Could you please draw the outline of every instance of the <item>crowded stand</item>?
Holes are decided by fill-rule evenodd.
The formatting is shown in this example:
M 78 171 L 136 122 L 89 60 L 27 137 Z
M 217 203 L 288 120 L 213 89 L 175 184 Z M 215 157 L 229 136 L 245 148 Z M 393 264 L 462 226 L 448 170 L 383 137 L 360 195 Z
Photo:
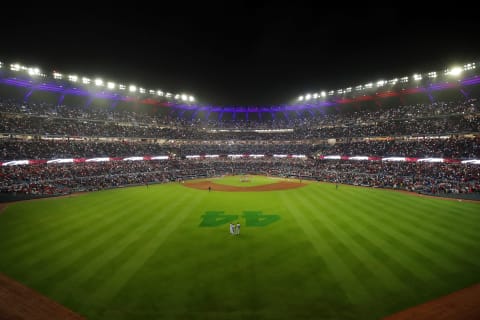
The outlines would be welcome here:
M 475 164 L 410 162 L 319 160 L 305 158 L 289 158 L 279 159 L 267 157 L 262 159 L 242 158 L 232 159 L 226 158 L 183 160 L 127 161 L 92 162 L 61 164 L 52 164 L 21 166 L 1 166 L 1 179 L 0 192 L 9 193 L 43 194 L 52 195 L 83 191 L 90 191 L 123 186 L 150 183 L 159 183 L 232 174 L 257 174 L 350 184 L 354 185 L 396 189 L 427 193 L 435 195 L 480 193 L 480 166 Z
M 315 105 L 292 112 L 279 109 L 252 117 L 233 115 L 222 117 L 219 112 L 197 112 L 190 106 L 185 110 L 176 108 L 174 104 L 167 109 L 151 107 L 143 108 L 69 104 L 21 101 L 5 96 L 0 99 L 0 195 L 49 196 L 143 184 L 171 182 L 231 174 L 258 174 L 419 192 L 434 195 L 468 196 L 480 200 L 480 102 L 474 96 L 427 103 L 396 103 L 385 105 L 372 104 L 347 108 Z
M 126 111 L 122 112 L 106 111 L 100 112 L 72 107 L 79 110 L 71 113 L 65 112 L 61 115 L 40 104 L 40 112 L 33 111 L 38 106 L 1 101 L 0 105 L 1 115 L 0 132 L 11 134 L 27 134 L 57 137 L 113 137 L 203 140 L 296 140 L 331 138 L 344 138 L 411 135 L 450 134 L 480 132 L 480 108 L 477 99 L 470 99 L 462 102 L 439 103 L 410 105 L 376 110 L 366 110 L 347 113 L 330 109 L 328 114 L 319 112 L 313 116 L 271 121 L 220 121 L 196 119 L 187 121 L 186 119 L 170 117 L 159 118 L 153 115 L 150 121 L 145 114 Z M 284 129 L 286 131 L 258 132 L 260 128 L 274 130 Z

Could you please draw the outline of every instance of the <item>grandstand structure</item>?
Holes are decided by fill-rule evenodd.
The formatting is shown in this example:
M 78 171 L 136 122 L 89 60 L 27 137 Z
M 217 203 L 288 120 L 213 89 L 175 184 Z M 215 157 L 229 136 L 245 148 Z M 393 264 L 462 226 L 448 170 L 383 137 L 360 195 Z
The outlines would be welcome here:
M 274 106 L 216 106 L 199 103 L 192 95 L 117 83 L 96 78 L 54 72 L 46 75 L 37 68 L 2 62 L 0 66 L 0 109 L 1 117 L 0 164 L 3 177 L 1 192 L 7 194 L 37 196 L 62 194 L 82 190 L 93 190 L 134 184 L 162 182 L 236 173 L 255 173 L 387 188 L 396 188 L 433 194 L 476 197 L 480 194 L 480 90 L 479 62 L 472 62 L 440 71 L 432 71 L 333 90 L 323 90 L 313 93 L 304 93 L 289 104 Z

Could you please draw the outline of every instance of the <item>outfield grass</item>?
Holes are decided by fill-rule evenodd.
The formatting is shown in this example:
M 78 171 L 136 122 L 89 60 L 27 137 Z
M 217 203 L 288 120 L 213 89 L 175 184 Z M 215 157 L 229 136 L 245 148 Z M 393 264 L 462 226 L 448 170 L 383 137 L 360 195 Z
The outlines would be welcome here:
M 90 319 L 317 319 L 375 319 L 446 294 L 480 281 L 480 204 L 424 198 L 382 190 L 345 186 L 335 189 L 335 185 L 313 183 L 305 187 L 291 190 L 255 193 L 209 192 L 187 188 L 180 184 L 172 184 L 119 189 L 85 194 L 77 197 L 26 202 L 13 205 L 0 215 L 0 271 L 56 300 Z M 214 227 L 200 227 L 203 214 L 221 210 L 242 224 L 240 237 L 230 236 L 227 224 Z M 279 220 L 262 227 L 247 225 L 242 211 L 260 211 L 265 215 L 279 215 Z

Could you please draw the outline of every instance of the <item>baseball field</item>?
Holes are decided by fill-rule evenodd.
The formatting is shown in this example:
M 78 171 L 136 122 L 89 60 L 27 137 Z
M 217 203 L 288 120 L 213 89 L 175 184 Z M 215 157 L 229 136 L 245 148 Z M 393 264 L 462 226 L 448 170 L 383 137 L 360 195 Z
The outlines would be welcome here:
M 88 319 L 120 320 L 131 319 L 378 319 L 480 282 L 480 204 L 429 198 L 385 190 L 331 184 L 290 181 L 254 176 L 247 182 L 240 182 L 240 177 L 228 177 L 212 180 L 133 187 L 75 195 L 65 198 L 23 202 L 10 205 L 0 215 L 0 272 L 49 297 Z M 229 223 L 241 224 L 240 235 L 230 235 Z

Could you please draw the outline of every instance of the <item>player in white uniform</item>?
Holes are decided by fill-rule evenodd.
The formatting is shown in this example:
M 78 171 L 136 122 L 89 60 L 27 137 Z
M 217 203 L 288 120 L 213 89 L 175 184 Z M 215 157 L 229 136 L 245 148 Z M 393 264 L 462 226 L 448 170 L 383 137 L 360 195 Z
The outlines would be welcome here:
M 230 233 L 233 235 L 235 235 L 235 224 L 231 223 L 230 224 Z
M 240 233 L 240 224 L 241 223 L 237 222 L 236 227 L 236 235 L 239 235 Z

